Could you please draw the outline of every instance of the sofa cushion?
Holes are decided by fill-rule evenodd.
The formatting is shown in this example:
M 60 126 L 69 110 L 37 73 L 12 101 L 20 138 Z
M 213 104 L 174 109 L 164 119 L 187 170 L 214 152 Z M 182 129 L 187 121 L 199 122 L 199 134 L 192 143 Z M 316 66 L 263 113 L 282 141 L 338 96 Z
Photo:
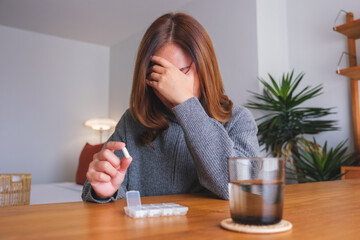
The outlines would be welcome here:
M 81 184 L 82 185 L 85 183 L 86 179 L 86 174 L 90 163 L 93 159 L 93 155 L 96 153 L 100 152 L 103 146 L 103 144 L 92 145 L 88 143 L 86 143 L 80 155 L 79 160 L 78 167 L 76 172 L 76 176 L 75 180 L 77 184 Z

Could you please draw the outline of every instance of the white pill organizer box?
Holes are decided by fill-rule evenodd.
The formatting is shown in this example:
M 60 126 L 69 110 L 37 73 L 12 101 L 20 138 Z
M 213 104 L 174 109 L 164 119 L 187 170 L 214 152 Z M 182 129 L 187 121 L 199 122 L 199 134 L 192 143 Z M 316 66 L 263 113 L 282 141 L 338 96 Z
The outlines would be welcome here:
M 178 204 L 172 203 L 147 204 L 141 204 L 140 195 L 139 191 L 128 191 L 126 193 L 127 207 L 124 207 L 125 213 L 129 216 L 133 218 L 159 217 L 162 216 L 182 215 L 186 215 L 187 211 L 188 211 L 188 207 L 182 206 Z

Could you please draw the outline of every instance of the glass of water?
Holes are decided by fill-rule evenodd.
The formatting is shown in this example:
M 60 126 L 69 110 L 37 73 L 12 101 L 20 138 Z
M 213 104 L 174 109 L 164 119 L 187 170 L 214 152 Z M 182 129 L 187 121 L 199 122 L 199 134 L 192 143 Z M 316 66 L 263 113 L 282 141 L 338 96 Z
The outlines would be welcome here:
M 251 225 L 266 225 L 275 224 L 281 221 L 283 212 L 283 201 L 285 177 L 285 160 L 277 158 L 247 158 L 233 157 L 229 159 L 229 176 L 230 180 L 229 187 L 230 210 L 233 221 L 237 223 Z

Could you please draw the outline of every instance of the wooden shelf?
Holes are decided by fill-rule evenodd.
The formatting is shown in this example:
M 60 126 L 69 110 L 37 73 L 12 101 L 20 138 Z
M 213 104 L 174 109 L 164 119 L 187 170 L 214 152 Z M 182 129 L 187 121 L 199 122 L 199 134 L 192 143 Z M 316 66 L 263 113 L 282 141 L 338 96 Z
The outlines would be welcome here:
M 351 79 L 360 80 L 360 65 L 358 66 L 356 66 L 348 68 L 337 70 L 336 73 L 347 77 Z
M 342 69 L 337 71 L 337 73 L 345 76 L 351 79 L 350 84 L 351 101 L 352 109 L 352 114 L 354 138 L 354 151 L 360 155 L 360 104 L 359 87 L 358 80 L 360 80 L 360 66 L 357 66 L 357 59 L 356 54 L 357 54 L 355 41 L 360 37 L 360 19 L 354 20 L 354 16 L 352 12 L 347 12 L 346 17 L 346 24 L 341 25 L 333 28 L 334 30 L 347 36 L 348 49 L 349 61 L 349 68 Z
M 342 174 L 347 173 L 341 177 L 342 180 L 349 179 L 360 179 L 360 166 L 341 166 L 341 172 Z
M 333 30 L 343 34 L 348 37 L 353 39 L 357 39 L 360 38 L 360 19 L 357 19 L 357 20 L 334 27 Z

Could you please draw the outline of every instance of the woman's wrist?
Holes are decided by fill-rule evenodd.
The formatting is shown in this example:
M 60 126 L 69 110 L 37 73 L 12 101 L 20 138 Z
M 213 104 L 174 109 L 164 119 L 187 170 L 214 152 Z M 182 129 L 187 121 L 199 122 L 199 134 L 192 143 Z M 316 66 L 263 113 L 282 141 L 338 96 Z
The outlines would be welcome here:
M 194 97 L 194 95 L 187 95 L 189 96 L 185 96 L 181 98 L 178 102 L 174 104 L 176 106 L 181 104 Z

